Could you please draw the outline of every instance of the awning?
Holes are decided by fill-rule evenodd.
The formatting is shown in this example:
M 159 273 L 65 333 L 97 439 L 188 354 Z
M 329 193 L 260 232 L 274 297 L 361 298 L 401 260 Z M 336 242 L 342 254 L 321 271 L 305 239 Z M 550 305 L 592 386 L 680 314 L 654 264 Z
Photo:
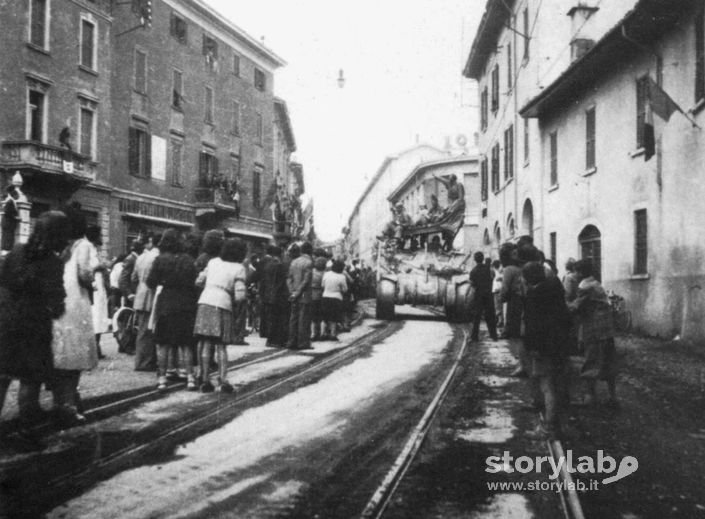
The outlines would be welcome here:
M 273 238 L 272 234 L 270 234 L 254 231 L 244 229 L 232 228 L 227 228 L 227 233 L 231 234 L 236 235 L 265 240 L 272 240 Z
M 165 226 L 185 227 L 190 228 L 194 226 L 194 224 L 177 220 L 143 215 L 134 213 L 124 213 L 121 215 L 125 218 L 128 218 L 141 220 L 164 224 Z

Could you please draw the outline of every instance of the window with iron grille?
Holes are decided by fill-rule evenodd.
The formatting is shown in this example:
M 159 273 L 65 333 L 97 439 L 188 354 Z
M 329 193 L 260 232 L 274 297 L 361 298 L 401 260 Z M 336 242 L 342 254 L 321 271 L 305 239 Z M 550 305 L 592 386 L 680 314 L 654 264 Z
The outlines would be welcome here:
M 581 232 L 578 237 L 581 250 L 581 259 L 585 259 L 590 260 L 593 268 L 593 276 L 599 281 L 601 281 L 601 233 L 594 225 L 587 225 Z
M 150 148 L 151 142 L 150 135 L 146 129 L 135 127 L 129 127 L 129 142 L 128 146 L 129 162 L 129 170 L 131 175 L 139 177 L 149 178 L 151 175 L 151 153 Z
M 493 192 L 497 192 L 499 190 L 500 178 L 500 148 L 498 143 L 493 146 L 492 150 L 491 163 L 491 188 Z
M 209 148 L 201 152 L 199 156 L 199 187 L 213 187 L 216 178 L 218 174 L 218 161 L 215 155 L 215 151 Z
M 636 83 L 636 140 L 637 148 L 641 148 L 644 147 L 644 125 L 646 120 L 646 116 L 648 89 L 648 76 L 645 76 L 638 79 Z
M 514 140 L 513 125 L 511 125 L 504 131 L 504 178 L 506 181 L 514 177 Z
M 144 51 L 136 50 L 134 57 L 134 89 L 139 93 L 146 94 L 147 90 L 147 55 Z
M 487 157 L 483 157 L 481 164 L 481 200 L 485 202 L 488 198 L 488 161 Z
M 586 111 L 586 169 L 589 170 L 595 168 L 596 160 L 596 116 L 595 107 L 592 107 Z
M 47 31 L 48 27 L 47 13 L 48 14 L 48 0 L 31 0 L 30 7 L 29 42 L 43 49 L 47 49 L 48 37 Z
M 634 274 L 646 274 L 648 271 L 648 245 L 647 222 L 647 209 L 642 209 L 634 212 L 635 232 L 634 268 Z
M 261 91 L 266 91 L 266 77 L 263 71 L 259 69 L 255 68 L 254 71 L 254 84 L 255 88 Z
M 550 133 L 550 138 L 549 136 L 550 144 L 550 185 L 555 187 L 558 183 L 558 172 L 557 149 L 557 132 L 555 131 Z
M 492 112 L 496 112 L 499 108 L 499 66 L 495 65 L 492 72 L 491 81 L 491 108 Z
M 488 123 L 488 91 L 486 85 L 481 94 L 481 130 L 484 131 L 487 129 Z
M 695 101 L 697 102 L 705 98 L 705 8 L 701 3 L 695 15 L 695 65 Z
M 188 28 L 186 20 L 174 12 L 173 11 L 171 15 L 170 32 L 171 36 L 175 38 L 179 43 L 183 44 L 187 44 L 188 39 L 187 36 L 187 28 Z

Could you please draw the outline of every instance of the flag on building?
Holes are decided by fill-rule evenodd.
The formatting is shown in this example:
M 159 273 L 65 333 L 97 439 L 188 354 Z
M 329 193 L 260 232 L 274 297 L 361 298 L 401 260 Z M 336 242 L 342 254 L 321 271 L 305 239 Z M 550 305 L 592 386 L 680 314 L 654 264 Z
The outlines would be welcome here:
M 643 137 L 644 157 L 647 162 L 655 153 L 655 134 L 653 114 L 657 115 L 667 123 L 675 110 L 684 113 L 677 103 L 648 75 L 646 93 L 646 100 Z

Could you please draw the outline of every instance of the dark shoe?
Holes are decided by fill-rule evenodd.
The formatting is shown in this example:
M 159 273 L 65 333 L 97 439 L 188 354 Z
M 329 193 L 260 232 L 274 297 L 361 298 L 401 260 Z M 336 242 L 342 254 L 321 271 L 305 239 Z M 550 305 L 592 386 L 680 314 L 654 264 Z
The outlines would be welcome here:
M 232 393 L 235 391 L 234 390 L 233 386 L 229 383 L 225 382 L 220 384 L 217 389 L 219 392 L 226 393 Z
M 249 344 L 249 343 L 243 340 L 239 340 L 239 341 L 233 343 L 234 345 L 239 346 L 248 346 Z
M 167 370 L 166 375 L 166 381 L 173 381 L 171 382 L 179 381 L 180 379 L 178 372 L 175 370 Z
M 339 340 L 337 336 L 331 336 L 330 335 L 329 340 L 335 342 L 339 342 Z
M 313 349 L 312 346 L 308 345 L 310 346 L 303 346 L 296 349 L 298 350 L 309 350 Z M 336 338 L 335 340 L 337 340 Z
M 200 390 L 202 393 L 210 393 L 214 391 L 215 389 L 213 385 L 209 382 L 206 382 L 202 384 L 201 383 Z
M 268 342 L 264 345 L 267 347 L 272 348 L 281 348 L 282 346 L 278 344 Z
M 79 412 L 75 407 L 67 405 L 59 407 L 56 411 L 56 418 L 59 425 L 63 428 L 67 428 L 84 424 L 87 420 L 85 416 Z

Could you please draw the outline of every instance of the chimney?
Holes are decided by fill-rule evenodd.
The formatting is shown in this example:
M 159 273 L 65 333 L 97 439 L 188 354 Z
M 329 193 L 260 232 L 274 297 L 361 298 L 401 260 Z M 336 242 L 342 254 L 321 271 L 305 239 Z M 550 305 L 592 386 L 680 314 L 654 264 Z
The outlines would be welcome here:
M 595 40 L 591 33 L 591 27 L 588 21 L 598 8 L 590 5 L 584 0 L 578 0 L 578 3 L 568 11 L 568 15 L 571 19 L 571 33 L 573 36 L 570 43 L 571 49 L 571 62 L 578 60 L 589 51 L 594 44 Z

